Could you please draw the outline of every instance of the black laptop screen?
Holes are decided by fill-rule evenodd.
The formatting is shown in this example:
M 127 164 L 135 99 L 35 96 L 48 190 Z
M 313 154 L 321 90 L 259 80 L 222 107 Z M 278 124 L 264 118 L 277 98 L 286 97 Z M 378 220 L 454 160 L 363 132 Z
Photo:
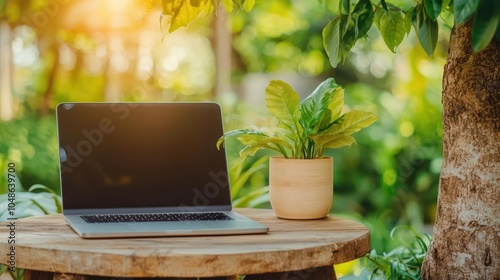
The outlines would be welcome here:
M 168 207 L 230 205 L 230 197 L 225 152 L 223 148 L 217 151 L 216 142 L 223 133 L 220 107 L 213 103 L 129 103 L 99 104 L 76 103 L 72 104 L 60 104 L 57 109 L 58 130 L 63 204 L 65 209 L 121 208 L 140 207 Z

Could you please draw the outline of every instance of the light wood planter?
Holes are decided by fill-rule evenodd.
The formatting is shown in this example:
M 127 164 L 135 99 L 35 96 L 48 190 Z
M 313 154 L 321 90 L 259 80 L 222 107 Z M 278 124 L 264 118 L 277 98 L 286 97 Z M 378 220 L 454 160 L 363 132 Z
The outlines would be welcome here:
M 271 205 L 277 217 L 285 219 L 319 219 L 325 217 L 331 209 L 333 198 L 333 157 L 325 157 L 321 159 L 286 159 L 283 157 L 271 157 L 269 174 L 270 178 L 270 199 Z

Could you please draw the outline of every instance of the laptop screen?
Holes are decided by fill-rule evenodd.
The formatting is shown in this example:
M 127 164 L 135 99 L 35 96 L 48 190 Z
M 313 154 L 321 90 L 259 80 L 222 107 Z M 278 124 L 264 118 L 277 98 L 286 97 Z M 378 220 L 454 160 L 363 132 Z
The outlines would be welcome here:
M 126 208 L 145 207 L 197 207 L 221 205 L 231 205 L 225 153 L 224 149 L 217 150 L 216 143 L 223 131 L 220 107 L 213 103 L 64 103 L 57 106 L 57 114 L 62 194 L 64 209 Z

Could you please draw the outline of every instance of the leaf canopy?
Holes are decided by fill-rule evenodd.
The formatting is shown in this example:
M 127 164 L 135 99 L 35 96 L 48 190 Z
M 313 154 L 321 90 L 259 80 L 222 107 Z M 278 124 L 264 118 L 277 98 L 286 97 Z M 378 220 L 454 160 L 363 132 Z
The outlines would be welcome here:
M 380 32 L 388 48 L 394 53 L 410 29 L 412 23 L 420 43 L 428 55 L 432 57 L 437 44 L 439 30 L 437 21 L 441 18 L 445 19 L 450 12 L 454 14 L 455 25 L 461 24 L 473 18 L 472 45 L 474 52 L 482 51 L 495 37 L 500 38 L 500 0 L 425 0 L 415 1 L 414 6 L 404 10 L 391 2 L 397 3 L 397 1 L 390 1 L 384 0 L 376 1 L 360 0 L 356 1 L 348 0 L 320 0 L 327 9 L 332 12 L 333 17 L 323 30 L 323 44 L 332 67 L 337 67 L 338 63 L 343 61 L 358 39 L 362 38 L 365 32 L 374 24 Z

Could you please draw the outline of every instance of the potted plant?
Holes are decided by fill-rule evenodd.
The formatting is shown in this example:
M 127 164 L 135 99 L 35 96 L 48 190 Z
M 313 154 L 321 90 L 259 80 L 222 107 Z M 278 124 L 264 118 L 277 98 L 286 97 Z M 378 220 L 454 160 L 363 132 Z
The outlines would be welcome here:
M 271 149 L 282 155 L 270 157 L 269 177 L 270 197 L 271 205 L 278 217 L 288 219 L 316 219 L 325 217 L 331 209 L 333 194 L 333 158 L 324 156 L 325 148 L 338 148 L 355 144 L 356 140 L 350 135 L 372 124 L 377 118 L 373 113 L 355 110 L 343 114 L 344 94 L 342 87 L 335 83 L 334 78 L 328 78 L 319 85 L 308 97 L 301 101 L 298 94 L 285 82 L 278 80 L 272 80 L 266 89 L 265 103 L 269 113 L 279 121 L 274 133 L 268 134 L 257 130 L 245 129 L 234 130 L 226 133 L 218 140 L 218 148 L 227 137 L 236 137 L 245 147 L 239 152 L 242 158 L 253 155 L 260 149 Z

